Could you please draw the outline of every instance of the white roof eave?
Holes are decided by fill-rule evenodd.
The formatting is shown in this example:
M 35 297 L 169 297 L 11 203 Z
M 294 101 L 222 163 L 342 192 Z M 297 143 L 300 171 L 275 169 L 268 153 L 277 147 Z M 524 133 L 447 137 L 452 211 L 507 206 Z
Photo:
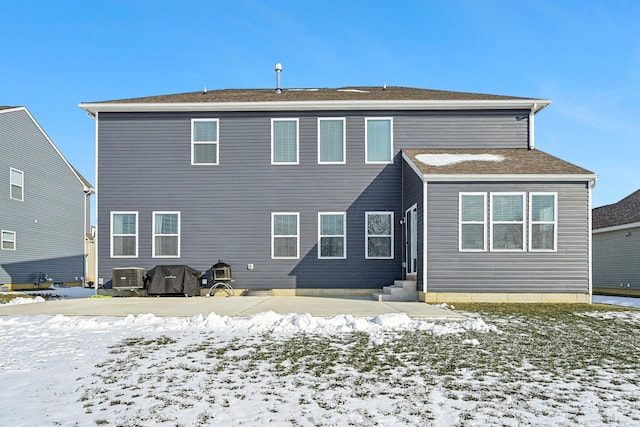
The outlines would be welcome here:
M 423 181 L 428 182 L 454 182 L 477 181 L 497 182 L 512 181 L 528 182 L 541 181 L 585 182 L 595 182 L 598 178 L 597 174 L 422 174 Z

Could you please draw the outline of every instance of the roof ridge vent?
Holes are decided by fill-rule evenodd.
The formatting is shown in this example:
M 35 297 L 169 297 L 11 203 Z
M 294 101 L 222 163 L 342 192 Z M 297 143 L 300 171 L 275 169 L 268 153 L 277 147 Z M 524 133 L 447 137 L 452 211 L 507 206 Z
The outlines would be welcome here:
M 282 93 L 281 82 L 282 64 L 280 63 L 276 63 L 275 65 L 276 79 L 276 86 L 275 93 L 278 94 Z

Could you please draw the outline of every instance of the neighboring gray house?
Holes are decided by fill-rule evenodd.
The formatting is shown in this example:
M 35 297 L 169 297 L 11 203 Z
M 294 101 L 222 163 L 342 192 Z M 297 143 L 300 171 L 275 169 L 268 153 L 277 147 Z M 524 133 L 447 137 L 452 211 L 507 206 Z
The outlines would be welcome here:
M 616 203 L 593 209 L 593 293 L 614 294 L 640 296 L 640 190 L 637 191 Z
M 534 149 L 534 115 L 549 104 L 548 100 L 398 87 L 353 87 L 336 89 L 219 90 L 79 104 L 97 121 L 98 275 L 108 287 L 113 268 L 134 267 L 148 269 L 161 264 L 185 264 L 204 272 L 220 258 L 233 265 L 236 288 L 271 289 L 278 295 L 356 295 L 373 292 L 400 279 L 416 280 L 421 301 L 590 301 L 590 234 L 591 190 L 596 178 L 595 174 Z
M 93 188 L 67 161 L 25 107 L 0 107 L 0 203 L 0 284 L 11 289 L 28 289 L 40 286 L 44 282 L 81 284 L 87 268 L 86 249 L 86 234 L 89 230 L 89 201 Z

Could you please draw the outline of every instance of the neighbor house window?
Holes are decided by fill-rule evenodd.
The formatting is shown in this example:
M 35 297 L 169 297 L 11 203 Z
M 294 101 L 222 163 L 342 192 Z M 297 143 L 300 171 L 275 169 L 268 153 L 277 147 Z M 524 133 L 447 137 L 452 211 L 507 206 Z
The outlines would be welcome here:
M 299 213 L 272 213 L 272 258 L 287 259 L 295 259 L 299 258 Z
M 7 250 L 16 251 L 16 233 L 12 231 L 0 230 L 1 239 L 1 243 L 0 248 L 3 250 Z
M 318 245 L 319 249 L 318 258 L 341 259 L 346 258 L 346 217 L 345 213 L 319 213 L 318 222 L 319 232 L 319 241 Z
M 218 119 L 192 119 L 192 139 L 191 143 L 192 153 L 192 165 L 217 165 L 219 162 L 219 123 Z
M 392 131 L 392 118 L 367 118 L 365 131 L 366 145 L 366 163 L 392 163 L 393 144 Z
M 327 164 L 345 164 L 345 119 L 341 118 L 334 119 L 318 118 L 318 163 Z
M 111 212 L 111 257 L 134 258 L 138 256 L 138 212 Z
M 524 244 L 524 204 L 525 193 L 491 193 L 491 249 L 497 251 L 522 251 L 525 249 Z
M 153 212 L 153 257 L 158 257 L 175 258 L 180 257 L 180 212 Z
M 391 259 L 394 257 L 393 242 L 393 212 L 366 212 L 366 259 Z
M 10 168 L 10 198 L 15 200 L 24 201 L 24 173 L 21 171 L 16 169 Z
M 486 197 L 485 193 L 460 193 L 459 198 L 459 251 L 486 251 Z
M 529 242 L 531 251 L 555 251 L 557 238 L 557 197 L 556 193 L 530 193 L 530 205 L 529 210 L 530 214 L 529 233 Z
M 272 119 L 272 164 L 298 164 L 298 119 Z

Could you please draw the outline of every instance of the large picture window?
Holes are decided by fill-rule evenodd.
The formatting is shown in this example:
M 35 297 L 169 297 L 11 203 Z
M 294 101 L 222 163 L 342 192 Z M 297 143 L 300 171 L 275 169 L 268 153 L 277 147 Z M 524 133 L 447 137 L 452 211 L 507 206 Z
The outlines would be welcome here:
M 319 242 L 318 244 L 319 250 L 318 257 L 325 259 L 342 259 L 346 258 L 346 217 L 345 213 L 319 213 L 318 221 L 319 223 Z
M 118 258 L 134 258 L 138 256 L 138 212 L 111 212 L 111 257 Z
M 24 173 L 21 171 L 10 167 L 10 198 L 15 200 L 22 201 L 24 200 Z
M 299 213 L 272 213 L 272 258 L 277 259 L 295 259 L 299 258 Z
M 192 119 L 192 165 L 217 165 L 219 162 L 219 123 L 218 119 Z
M 365 131 L 366 137 L 366 163 L 392 163 L 393 159 L 393 145 L 392 118 L 367 118 Z
M 524 201 L 525 193 L 491 193 L 491 249 L 495 251 L 525 251 L 524 243 L 525 239 L 524 230 L 525 205 Z
M 394 255 L 393 234 L 393 212 L 366 212 L 366 259 L 393 259 Z
M 298 119 L 272 119 L 272 164 L 298 164 Z
M 530 193 L 530 205 L 529 242 L 531 251 L 555 251 L 557 238 L 557 197 L 556 193 Z
M 485 193 L 460 193 L 459 206 L 459 251 L 486 251 L 486 197 Z
M 2 230 L 0 232 L 0 249 L 4 250 L 8 250 L 15 251 L 16 249 L 16 233 L 12 231 Z
M 339 118 L 318 118 L 318 162 L 322 164 L 341 164 L 345 163 L 345 119 Z
M 174 258 L 180 257 L 180 212 L 153 212 L 153 257 Z

